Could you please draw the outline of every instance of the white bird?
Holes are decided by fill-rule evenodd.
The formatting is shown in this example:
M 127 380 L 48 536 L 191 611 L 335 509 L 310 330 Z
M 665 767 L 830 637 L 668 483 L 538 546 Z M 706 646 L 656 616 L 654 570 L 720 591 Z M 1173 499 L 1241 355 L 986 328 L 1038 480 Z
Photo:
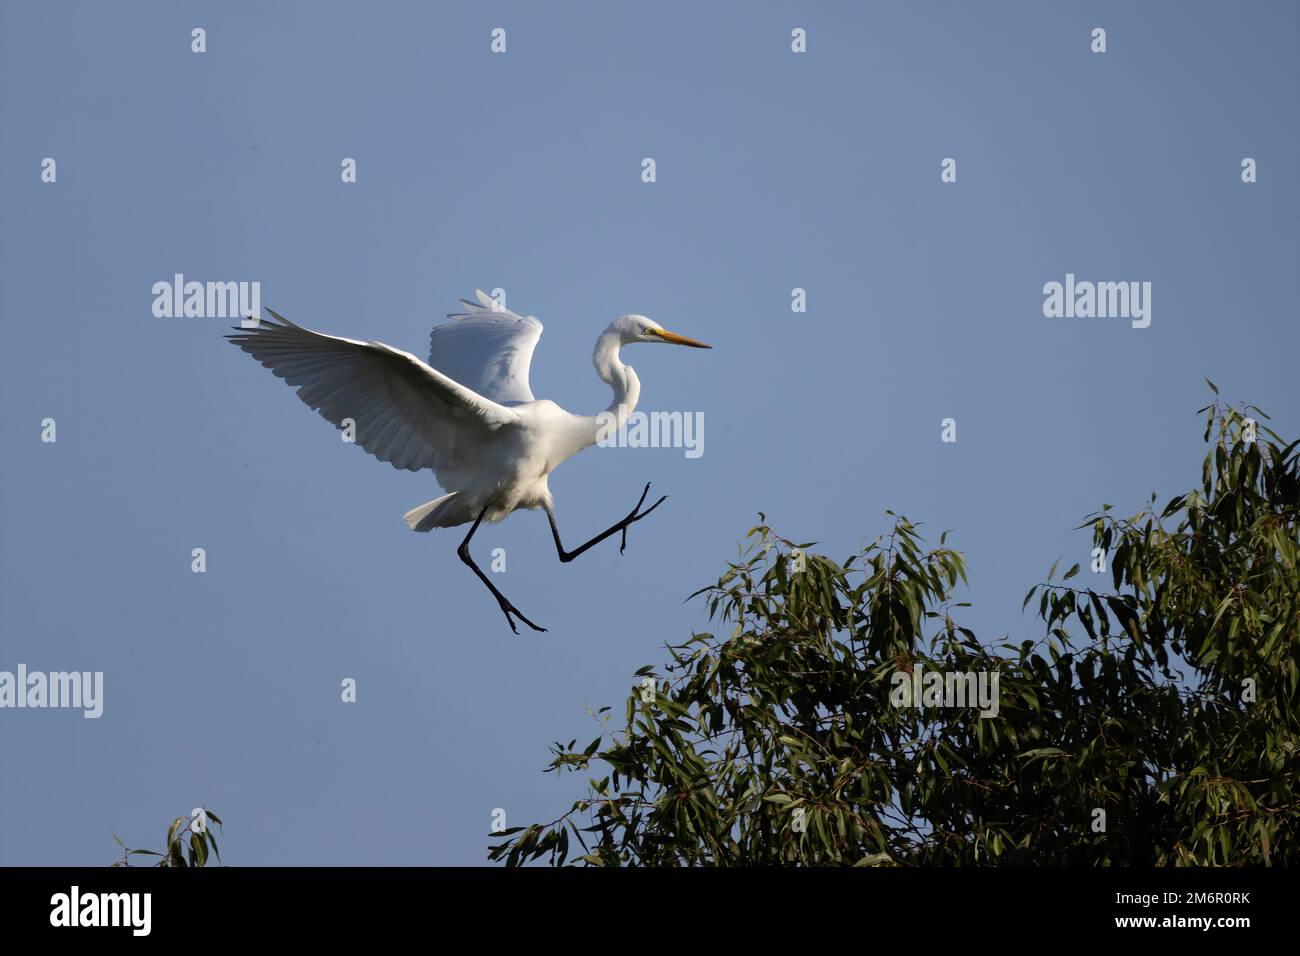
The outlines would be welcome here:
M 537 631 L 545 631 L 516 609 L 473 561 L 468 545 L 483 519 L 495 523 L 519 508 L 543 509 L 547 514 L 560 560 L 566 563 L 619 530 L 623 533 L 620 553 L 626 545 L 626 527 L 651 513 L 667 496 L 640 512 L 650 486 L 646 485 L 636 506 L 625 518 L 571 552 L 562 547 L 547 478 L 560 463 L 623 426 L 639 402 L 640 384 L 634 369 L 620 360 L 620 348 L 635 343 L 670 343 L 698 348 L 712 347 L 669 331 L 645 316 L 633 314 L 617 318 L 598 336 L 593 357 L 596 373 L 614 392 L 608 410 L 596 416 L 575 416 L 549 400 L 535 400 L 529 385 L 529 363 L 544 326 L 534 317 L 513 314 L 479 289 L 477 304 L 461 299 L 467 311 L 447 316 L 454 321 L 433 328 L 429 362 L 380 342 L 349 339 L 310 331 L 267 309 L 279 324 L 266 320 L 226 337 L 295 389 L 305 403 L 341 429 L 352 428 L 355 442 L 379 459 L 411 472 L 430 468 L 446 494 L 409 511 L 404 517 L 410 529 L 421 532 L 473 522 L 457 553 L 494 595 L 512 630 L 518 633 L 512 614 Z

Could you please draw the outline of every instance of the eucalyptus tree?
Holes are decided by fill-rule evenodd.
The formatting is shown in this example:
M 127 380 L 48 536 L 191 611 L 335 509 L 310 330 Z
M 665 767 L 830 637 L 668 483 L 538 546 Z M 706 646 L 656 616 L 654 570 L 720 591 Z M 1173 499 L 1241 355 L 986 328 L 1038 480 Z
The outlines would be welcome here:
M 1300 472 L 1296 443 L 1280 439 L 1257 408 L 1227 406 L 1216 393 L 1203 412 L 1208 449 L 1199 486 L 1123 518 L 1108 504 L 1079 527 L 1092 530 L 1095 575 L 1054 568 L 1025 595 L 1044 627 L 1041 640 L 982 642 L 962 621 L 967 568 L 944 534 L 927 546 L 917 525 L 893 513 L 885 534 L 841 561 L 776 534 L 762 518 L 716 583 L 700 591 L 711 628 L 667 649 L 665 664 L 640 668 L 617 722 L 610 707 L 596 712 L 603 732 L 585 746 L 555 744 L 549 771 L 586 774 L 586 791 L 557 820 L 496 833 L 488 858 L 514 866 L 533 861 L 593 865 L 1224 865 L 1296 863 L 1300 804 L 1296 796 L 1300 662 L 1300 572 L 1297 567 Z

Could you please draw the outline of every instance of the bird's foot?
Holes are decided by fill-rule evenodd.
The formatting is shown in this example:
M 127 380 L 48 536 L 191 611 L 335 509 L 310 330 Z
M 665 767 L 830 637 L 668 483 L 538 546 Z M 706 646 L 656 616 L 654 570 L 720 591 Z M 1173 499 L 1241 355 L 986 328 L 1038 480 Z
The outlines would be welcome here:
M 511 615 L 516 617 L 535 631 L 540 632 L 547 632 L 546 628 L 537 625 L 529 619 L 510 602 L 507 599 L 499 598 L 499 604 L 502 611 L 505 615 L 508 623 L 512 631 L 517 635 L 519 632 Z
M 626 545 L 626 538 L 628 527 L 633 523 L 647 516 L 666 500 L 667 496 L 662 496 L 650 507 L 643 512 L 639 510 L 647 497 L 651 483 L 647 482 L 638 502 L 618 526 L 621 530 L 620 555 L 624 552 Z

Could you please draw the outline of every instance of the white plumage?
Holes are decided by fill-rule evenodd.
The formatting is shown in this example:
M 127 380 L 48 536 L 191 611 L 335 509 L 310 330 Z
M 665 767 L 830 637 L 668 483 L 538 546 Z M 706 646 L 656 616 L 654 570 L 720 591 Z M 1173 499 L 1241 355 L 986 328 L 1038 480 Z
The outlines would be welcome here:
M 468 556 L 468 543 L 481 520 L 499 521 L 517 508 L 546 510 L 561 559 L 566 561 L 652 511 L 636 512 L 572 553 L 561 546 L 546 478 L 562 461 L 596 442 L 602 431 L 623 426 L 639 400 L 640 383 L 633 369 L 620 360 L 620 347 L 637 342 L 672 343 L 701 348 L 710 347 L 668 331 L 642 315 L 624 315 L 609 325 L 598 339 L 593 358 L 598 375 L 613 389 L 613 401 L 602 416 L 574 416 L 551 401 L 534 399 L 529 382 L 530 359 L 544 327 L 536 318 L 509 312 L 480 290 L 477 303 L 461 300 L 466 309 L 430 332 L 430 362 L 380 342 L 343 338 L 308 330 L 267 309 L 275 319 L 226 337 L 296 389 L 300 398 L 336 426 L 352 428 L 357 445 L 398 469 L 431 469 L 446 494 L 406 513 L 405 521 L 415 531 L 475 522 L 459 552 L 498 599 L 513 630 L 512 613 L 541 631 L 508 603 Z
M 532 316 L 523 317 L 498 306 L 490 296 L 478 289 L 479 304 L 460 299 L 467 312 L 448 315 L 453 321 L 435 327 L 430 334 L 430 365 L 449 377 L 482 396 L 507 406 L 535 401 L 529 383 L 529 370 L 533 352 L 543 332 L 542 323 Z

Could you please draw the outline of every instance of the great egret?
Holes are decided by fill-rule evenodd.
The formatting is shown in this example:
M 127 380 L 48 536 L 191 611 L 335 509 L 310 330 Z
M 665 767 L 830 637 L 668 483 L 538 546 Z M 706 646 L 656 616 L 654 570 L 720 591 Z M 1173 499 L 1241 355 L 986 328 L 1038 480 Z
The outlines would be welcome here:
M 712 347 L 669 331 L 645 316 L 633 314 L 618 317 L 599 335 L 592 358 L 598 375 L 614 391 L 611 405 L 601 416 L 575 416 L 548 400 L 535 400 L 529 385 L 529 364 L 544 326 L 534 317 L 516 315 L 478 289 L 478 304 L 462 299 L 467 311 L 448 315 L 453 321 L 433 328 L 429 363 L 384 343 L 343 338 L 310 331 L 267 309 L 279 324 L 266 320 L 226 337 L 296 389 L 300 399 L 338 427 L 353 429 L 355 442 L 381 460 L 408 471 L 431 469 L 446 494 L 405 513 L 406 525 L 419 532 L 473 522 L 457 553 L 491 591 L 515 634 L 514 615 L 536 631 L 544 631 L 513 606 L 474 562 L 468 546 L 483 519 L 495 523 L 519 508 L 546 510 L 559 559 L 566 563 L 620 530 L 624 550 L 627 528 L 659 507 L 666 495 L 641 512 L 650 486 L 648 482 L 636 506 L 620 521 L 571 552 L 562 547 L 547 477 L 560 463 L 623 425 L 637 405 L 641 388 L 634 369 L 620 360 L 620 347 L 636 343 L 669 343 L 699 348 Z

